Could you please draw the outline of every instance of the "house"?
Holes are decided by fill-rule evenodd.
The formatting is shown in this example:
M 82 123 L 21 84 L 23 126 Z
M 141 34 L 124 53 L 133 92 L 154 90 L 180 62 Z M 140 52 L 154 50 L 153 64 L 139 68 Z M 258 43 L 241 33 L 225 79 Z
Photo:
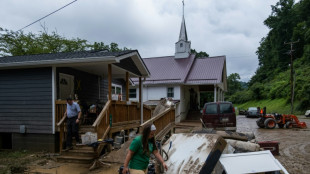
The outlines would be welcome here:
M 149 76 L 149 72 L 139 54 L 137 50 L 129 50 L 118 52 L 96 51 L 88 51 L 61 53 L 2 57 L 0 59 L 0 149 L 4 148 L 13 149 L 46 150 L 52 152 L 57 151 L 61 135 L 56 124 L 60 121 L 63 116 L 66 101 L 64 100 L 69 96 L 74 97 L 87 106 L 90 104 L 95 104 L 98 99 L 104 102 L 111 101 L 115 96 L 117 100 L 120 93 L 124 101 L 128 101 L 129 78 L 143 78 Z M 114 122 L 122 120 L 113 116 Z M 137 110 L 136 103 L 133 108 Z M 120 107 L 125 103 L 119 103 Z M 139 118 L 140 114 L 134 114 Z
M 142 96 L 143 100 L 146 104 L 155 104 L 161 98 L 170 98 L 176 103 L 176 121 L 178 122 L 185 119 L 189 112 L 190 111 L 196 112 L 207 102 L 224 101 L 224 94 L 227 90 L 227 81 L 226 60 L 226 56 L 195 58 L 195 54 L 191 54 L 191 43 L 188 39 L 185 22 L 184 13 L 183 16 L 179 35 L 179 39 L 175 44 L 175 56 L 168 56 L 148 58 L 144 58 L 145 63 L 150 72 L 151 76 L 141 81 L 143 84 L 143 92 Z M 136 86 L 141 83 L 136 77 L 132 79 L 132 85 L 130 91 L 130 100 L 137 100 L 139 96 L 136 91 L 140 88 Z

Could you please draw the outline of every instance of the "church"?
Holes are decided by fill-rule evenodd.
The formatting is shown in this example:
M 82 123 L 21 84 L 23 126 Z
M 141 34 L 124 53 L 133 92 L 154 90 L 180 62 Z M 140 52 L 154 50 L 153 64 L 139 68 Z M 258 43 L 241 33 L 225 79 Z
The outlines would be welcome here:
M 191 54 L 191 43 L 188 39 L 184 14 L 184 3 L 183 5 L 183 12 L 181 26 L 178 40 L 175 44 L 175 52 L 173 56 L 168 56 L 145 58 L 143 60 L 146 66 L 150 72 L 150 76 L 141 80 L 142 86 L 141 97 L 145 105 L 156 105 L 161 98 L 170 98 L 175 104 L 176 108 L 175 112 L 176 116 L 176 122 L 179 122 L 185 119 L 191 120 L 194 114 L 199 115 L 199 110 L 203 107 L 204 103 L 209 102 L 224 101 L 224 94 L 227 90 L 226 56 L 204 57 L 195 58 L 196 54 Z M 139 79 L 131 78 L 132 84 L 129 94 L 130 100 L 135 101 L 139 100 Z

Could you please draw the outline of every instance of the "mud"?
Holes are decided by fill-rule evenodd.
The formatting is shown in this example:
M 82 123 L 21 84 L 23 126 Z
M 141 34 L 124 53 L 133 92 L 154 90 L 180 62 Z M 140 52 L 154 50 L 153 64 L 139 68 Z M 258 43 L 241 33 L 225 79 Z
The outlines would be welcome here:
M 257 127 L 256 122 L 257 118 L 246 118 L 243 116 L 237 116 L 237 131 L 244 132 L 249 132 L 253 131 L 256 137 L 257 141 L 278 141 L 279 143 L 280 156 L 275 156 L 288 171 L 289 173 L 298 174 L 296 173 L 303 174 L 309 174 L 310 168 L 310 144 L 309 140 L 310 134 L 310 119 L 307 119 L 303 116 L 299 117 L 299 121 L 305 121 L 308 127 L 307 129 L 287 129 L 283 128 L 281 129 L 277 127 L 274 129 L 262 129 Z

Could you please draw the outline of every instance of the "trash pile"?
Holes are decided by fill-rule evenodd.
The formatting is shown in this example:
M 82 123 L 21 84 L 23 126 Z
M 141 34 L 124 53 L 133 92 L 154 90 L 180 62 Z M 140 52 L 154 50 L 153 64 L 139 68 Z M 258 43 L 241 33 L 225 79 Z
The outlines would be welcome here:
M 277 155 L 277 148 L 268 148 L 271 146 L 278 145 L 277 142 L 256 142 L 255 137 L 253 133 L 240 133 L 227 131 L 201 130 L 190 133 L 173 134 L 163 145 L 161 149 L 167 153 L 168 159 L 166 163 L 170 168 L 164 173 L 187 174 L 193 174 L 198 173 L 209 174 L 220 174 L 224 173 L 228 174 L 233 173 L 254 173 L 277 172 L 288 174 L 286 170 L 272 154 L 269 150 L 274 150 L 273 153 Z M 171 150 L 169 151 L 171 144 L 173 144 Z M 237 162 L 238 160 L 238 165 L 233 165 Z

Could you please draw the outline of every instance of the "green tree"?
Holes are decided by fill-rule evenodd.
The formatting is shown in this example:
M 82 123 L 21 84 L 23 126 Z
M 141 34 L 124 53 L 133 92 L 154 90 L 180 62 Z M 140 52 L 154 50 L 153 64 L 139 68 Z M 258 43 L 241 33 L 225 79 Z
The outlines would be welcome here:
M 198 58 L 209 57 L 209 54 L 205 52 L 202 51 L 198 52 L 194 49 L 191 49 L 191 54 L 196 54 L 195 58 Z
M 50 53 L 67 52 L 81 51 L 92 50 L 107 50 L 113 52 L 125 50 L 129 50 L 126 48 L 120 49 L 117 43 L 111 43 L 110 45 L 106 45 L 102 42 L 98 42 L 90 43 L 85 39 L 75 38 L 69 39 L 64 37 L 60 35 L 55 31 L 48 33 L 46 29 L 45 29 L 37 34 L 31 32 L 27 33 L 17 31 L 17 32 L 4 29 L 0 28 L 0 56 L 14 56 L 36 54 Z
M 238 91 L 242 90 L 242 88 L 240 80 L 240 75 L 237 73 L 233 73 L 231 74 L 227 77 L 228 93 L 227 91 L 228 96 L 230 96 Z

